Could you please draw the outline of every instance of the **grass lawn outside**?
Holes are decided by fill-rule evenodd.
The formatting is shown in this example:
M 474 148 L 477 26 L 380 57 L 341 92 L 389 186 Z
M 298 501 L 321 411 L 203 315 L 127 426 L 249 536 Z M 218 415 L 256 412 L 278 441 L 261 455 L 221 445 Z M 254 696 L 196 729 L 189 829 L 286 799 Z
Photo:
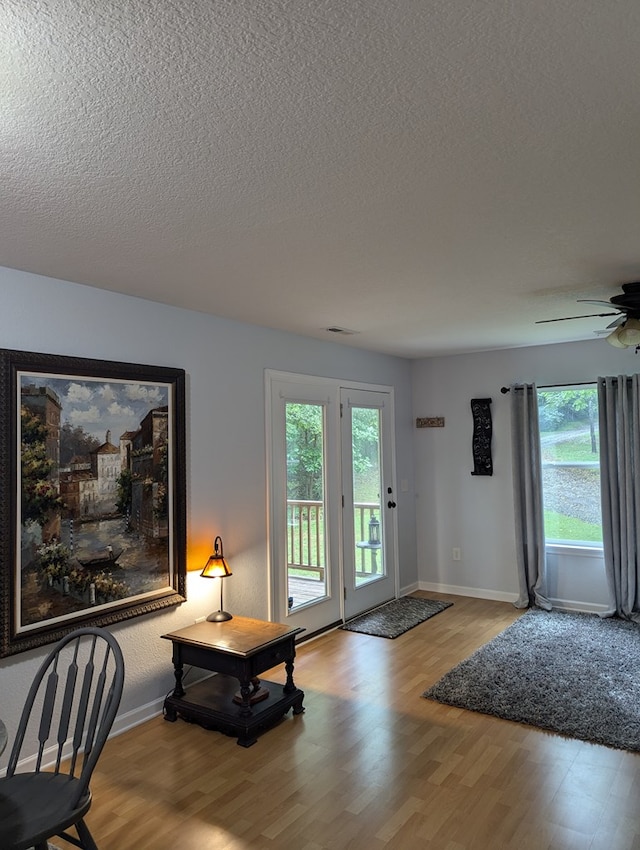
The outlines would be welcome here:
M 602 544 L 602 530 L 600 525 L 586 522 L 576 518 L 567 516 L 550 510 L 544 510 L 545 538 L 549 541 L 564 541 L 578 544 L 582 542 Z
M 551 443 L 545 443 L 544 437 L 556 433 L 554 432 L 541 433 L 541 452 L 543 462 L 571 462 L 569 461 L 599 463 L 599 451 L 593 452 L 589 432 L 564 440 Z

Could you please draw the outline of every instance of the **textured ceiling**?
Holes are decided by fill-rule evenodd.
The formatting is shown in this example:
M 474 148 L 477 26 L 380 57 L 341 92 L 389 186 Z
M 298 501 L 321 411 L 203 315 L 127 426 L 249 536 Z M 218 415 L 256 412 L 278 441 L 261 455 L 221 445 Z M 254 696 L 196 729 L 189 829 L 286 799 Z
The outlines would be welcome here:
M 577 298 L 610 298 L 622 282 L 640 278 L 640 76 L 638 70 L 639 0 L 412 0 L 4 0 L 0 5 L 0 68 L 2 72 L 0 265 L 11 267 L 354 346 L 411 357 L 591 338 L 603 318 L 536 326 L 535 320 L 593 312 Z M 329 325 L 353 330 L 353 336 L 327 334 Z

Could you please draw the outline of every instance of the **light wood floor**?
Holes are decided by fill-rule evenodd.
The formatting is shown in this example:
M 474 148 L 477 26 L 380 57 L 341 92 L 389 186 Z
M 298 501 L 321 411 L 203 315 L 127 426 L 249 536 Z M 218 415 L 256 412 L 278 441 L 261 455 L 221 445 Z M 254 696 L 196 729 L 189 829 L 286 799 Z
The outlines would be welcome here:
M 271 850 L 414 850 L 465 850 L 475 848 L 498 850 L 624 850 L 640 847 L 640 756 L 559 737 L 525 726 L 436 704 L 420 696 L 430 684 L 521 615 L 511 605 L 451 596 L 454 606 L 393 641 L 338 630 L 300 647 L 296 663 L 296 684 L 305 691 L 306 714 L 287 717 L 249 749 L 237 746 L 235 739 L 180 721 L 169 723 L 159 717 L 108 742 L 93 778 L 94 804 L 87 818 L 101 850 Z M 264 676 L 284 682 L 281 670 Z

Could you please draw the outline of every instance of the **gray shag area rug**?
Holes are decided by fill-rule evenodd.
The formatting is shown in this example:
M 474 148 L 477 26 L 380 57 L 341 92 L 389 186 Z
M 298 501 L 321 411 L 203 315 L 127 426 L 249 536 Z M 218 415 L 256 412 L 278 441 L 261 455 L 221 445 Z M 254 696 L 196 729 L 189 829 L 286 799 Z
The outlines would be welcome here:
M 445 602 L 409 596 L 405 596 L 387 603 L 364 614 L 360 615 L 345 623 L 341 628 L 345 630 L 386 638 L 393 639 L 451 606 L 453 602 Z
M 503 632 L 454 668 L 422 695 L 427 698 L 450 705 L 534 726 L 570 737 L 625 750 L 640 751 L 640 625 L 616 618 L 602 619 L 594 614 L 550 612 L 532 608 Z

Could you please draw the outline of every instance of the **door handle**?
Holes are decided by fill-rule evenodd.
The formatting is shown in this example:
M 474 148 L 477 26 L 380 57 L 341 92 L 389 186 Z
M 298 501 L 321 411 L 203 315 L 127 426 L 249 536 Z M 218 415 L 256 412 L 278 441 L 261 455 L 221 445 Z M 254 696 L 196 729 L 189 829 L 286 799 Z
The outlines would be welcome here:
M 391 500 L 387 502 L 388 508 L 395 508 L 396 506 L 396 502 Z

